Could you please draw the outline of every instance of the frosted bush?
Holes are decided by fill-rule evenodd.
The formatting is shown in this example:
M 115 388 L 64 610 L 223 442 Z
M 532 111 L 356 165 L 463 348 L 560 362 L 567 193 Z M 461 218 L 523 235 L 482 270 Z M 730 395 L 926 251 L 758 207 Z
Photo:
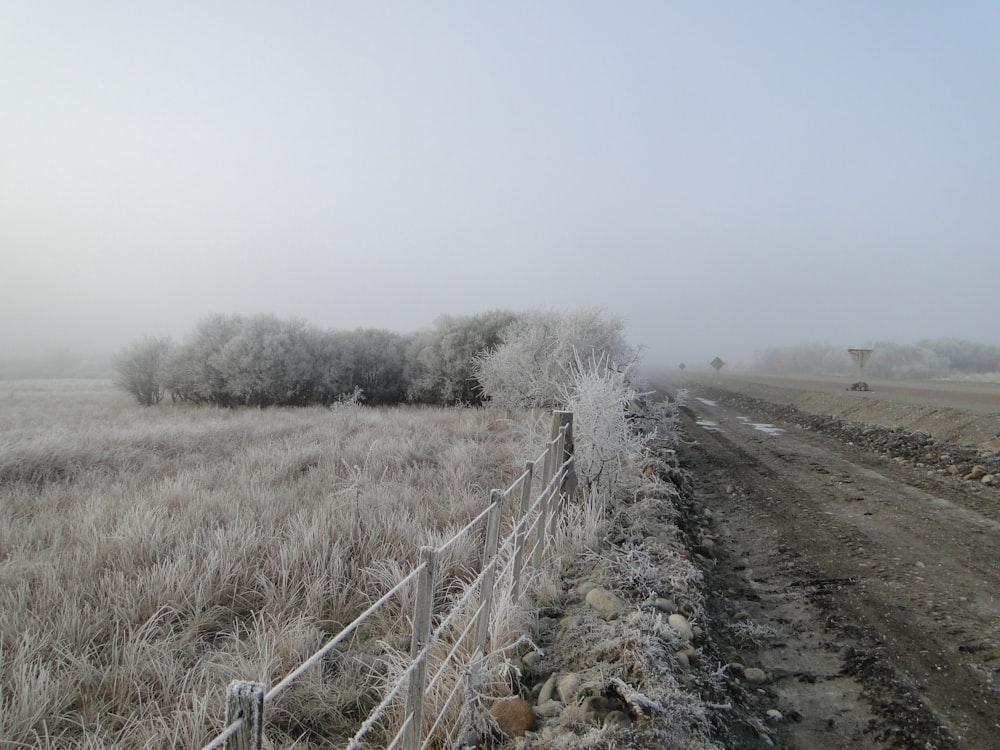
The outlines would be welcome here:
M 320 330 L 297 320 L 283 320 L 271 315 L 247 317 L 214 315 L 200 322 L 192 335 L 174 351 L 165 368 L 164 385 L 174 400 L 231 407 L 240 406 L 298 406 L 335 403 L 359 389 L 364 391 L 366 403 L 372 405 L 401 403 L 405 395 L 404 371 L 406 339 L 398 333 L 375 329 L 361 329 L 351 332 Z
M 624 323 L 619 318 L 591 308 L 569 313 L 542 312 L 524 315 L 507 327 L 499 347 L 477 359 L 475 374 L 493 405 L 506 410 L 559 408 L 574 412 L 574 446 L 577 473 L 584 485 L 602 493 L 622 480 L 624 462 L 642 452 L 650 440 L 671 431 L 671 417 L 665 407 L 650 408 L 631 382 L 630 369 L 636 355 L 623 338 Z
M 644 436 L 632 430 L 628 421 L 626 407 L 637 395 L 628 383 L 624 372 L 615 371 L 607 367 L 603 360 L 593 359 L 585 366 L 578 358 L 572 380 L 559 388 L 560 398 L 566 409 L 574 413 L 574 450 L 576 471 L 581 481 L 600 490 L 616 486 L 622 478 L 624 460 L 641 452 L 645 441 Z
M 624 322 L 616 316 L 608 316 L 598 309 L 583 309 L 571 313 L 539 312 L 526 314 L 515 321 L 504 331 L 500 345 L 490 352 L 477 358 L 474 371 L 483 391 L 495 406 L 509 410 L 528 408 L 557 408 L 564 406 L 562 389 L 571 384 L 582 362 L 597 361 L 610 370 L 626 367 L 637 355 L 624 339 Z
M 464 404 L 479 405 L 484 399 L 473 370 L 477 357 L 494 349 L 501 341 L 501 334 L 519 316 L 509 311 L 491 311 L 479 315 L 458 317 L 443 316 L 436 321 L 433 329 L 416 335 L 409 343 L 407 354 L 407 396 L 413 401 L 445 405 Z
M 165 391 L 164 366 L 173 344 L 168 338 L 146 337 L 131 344 L 112 358 L 112 363 L 117 373 L 116 384 L 135 398 L 140 405 L 149 406 L 160 402 Z

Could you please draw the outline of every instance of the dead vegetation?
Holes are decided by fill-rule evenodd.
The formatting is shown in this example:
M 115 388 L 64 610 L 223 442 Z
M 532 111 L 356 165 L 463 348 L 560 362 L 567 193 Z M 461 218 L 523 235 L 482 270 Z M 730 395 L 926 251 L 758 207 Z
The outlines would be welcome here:
M 3 394 L 7 417 L 0 445 L 0 628 L 2 635 L 2 734 L 12 747 L 89 748 L 198 747 L 219 730 L 226 685 L 232 678 L 274 684 L 415 567 L 420 545 L 440 546 L 489 502 L 489 488 L 507 486 L 541 442 L 538 419 L 481 409 L 365 408 L 348 402 L 334 408 L 219 410 L 175 404 L 140 410 L 103 382 L 87 390 L 11 386 Z M 407 665 L 409 604 L 404 600 L 383 610 L 348 642 L 294 684 L 269 711 L 266 746 L 305 748 L 343 744 Z M 633 592 L 661 589 L 695 573 L 675 551 L 663 549 L 655 560 L 633 539 L 622 556 L 607 557 L 596 542 L 630 513 L 616 504 L 652 480 L 636 462 L 649 435 L 625 440 L 603 460 L 617 472 L 614 496 L 596 491 L 603 482 L 586 481 L 557 537 L 557 558 L 596 560 Z M 518 658 L 530 639 L 535 612 L 564 596 L 556 567 L 531 577 L 528 607 L 501 606 L 494 612 L 493 657 L 469 697 L 481 714 L 461 721 L 489 737 L 488 707 L 518 682 Z M 695 697 L 676 693 L 669 667 L 653 659 L 664 623 L 636 612 L 635 626 L 606 648 L 629 645 L 632 666 L 607 676 L 637 713 L 643 700 L 674 707 L 683 696 L 688 719 L 701 713 Z M 470 542 L 452 545 L 439 562 L 441 579 L 454 581 L 454 597 L 477 566 L 482 547 Z M 585 391 L 593 402 L 620 409 L 619 381 L 599 377 Z M 668 503 L 656 504 L 662 519 L 673 513 Z M 660 715 L 659 734 L 674 732 Z M 613 726 L 599 742 L 614 741 Z M 579 437 L 591 435 L 584 419 Z
M 10 747 L 110 748 L 197 747 L 218 730 L 227 681 L 242 678 L 271 684 L 299 663 L 415 563 L 420 544 L 439 545 L 488 503 L 489 488 L 511 480 L 528 454 L 526 427 L 488 410 L 326 408 L 219 411 L 176 405 L 141 411 L 105 383 L 74 392 L 7 384 L 3 393 L 4 421 L 0 449 L 0 640 L 2 667 L 1 734 Z M 307 747 L 345 735 L 371 703 L 370 688 L 387 668 L 371 647 L 406 616 L 399 607 L 387 610 L 354 645 L 370 655 L 336 659 L 297 684 L 277 705 L 271 747 Z M 478 561 L 479 547 L 456 544 L 443 562 L 445 573 L 461 578 Z

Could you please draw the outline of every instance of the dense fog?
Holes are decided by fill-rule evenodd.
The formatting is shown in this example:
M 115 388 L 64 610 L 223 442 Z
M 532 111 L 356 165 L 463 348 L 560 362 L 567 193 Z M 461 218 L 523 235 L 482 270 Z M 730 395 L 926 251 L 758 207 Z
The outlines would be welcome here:
M 6 372 L 107 373 L 109 355 L 147 334 L 179 340 L 208 314 L 273 315 L 342 331 L 370 328 L 410 335 L 432 328 L 438 316 L 595 306 L 621 315 L 647 362 L 704 367 L 716 355 L 735 366 L 752 364 L 763 349 L 817 342 L 836 348 L 956 338 L 996 346 L 1000 170 L 1000 99 L 986 95 L 1000 77 L 1000 5 L 980 1 L 946 5 L 851 2 L 824 5 L 779 3 L 453 4 L 253 4 L 240 10 L 200 3 L 5 5 L 0 11 L 0 128 L 0 359 Z

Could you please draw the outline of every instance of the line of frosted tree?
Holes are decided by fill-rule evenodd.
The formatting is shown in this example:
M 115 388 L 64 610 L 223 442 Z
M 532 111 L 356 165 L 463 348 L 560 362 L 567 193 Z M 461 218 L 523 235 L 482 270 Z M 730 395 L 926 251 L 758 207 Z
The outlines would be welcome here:
M 185 341 L 176 346 L 165 338 L 146 338 L 135 342 L 114 357 L 120 384 L 145 406 L 157 403 L 167 394 L 179 401 L 230 407 L 329 404 L 345 401 L 373 404 L 420 403 L 446 405 L 490 405 L 504 410 L 561 408 L 574 412 L 576 470 L 582 483 L 593 488 L 614 486 L 622 476 L 624 457 L 640 452 L 647 441 L 675 434 L 674 413 L 666 404 L 653 404 L 637 391 L 630 372 L 637 353 L 626 343 L 623 321 L 596 308 L 569 312 L 492 312 L 466 317 L 441 317 L 430 330 L 407 336 L 382 330 L 362 329 L 351 332 L 322 331 L 299 321 L 280 320 L 272 316 L 213 316 L 202 321 Z
M 280 319 L 274 316 L 213 315 L 202 320 L 188 337 L 177 344 L 166 338 L 148 337 L 132 343 L 113 358 L 119 384 L 142 404 L 151 405 L 169 395 L 174 401 L 230 407 L 304 406 L 362 398 L 369 405 L 409 403 L 481 405 L 487 399 L 504 408 L 555 406 L 565 402 L 566 386 L 583 372 L 606 374 L 624 371 L 636 355 L 625 342 L 623 321 L 595 308 L 568 312 L 528 312 L 493 311 L 471 316 L 439 318 L 431 329 L 407 336 L 378 328 L 349 331 L 323 330 L 299 320 Z

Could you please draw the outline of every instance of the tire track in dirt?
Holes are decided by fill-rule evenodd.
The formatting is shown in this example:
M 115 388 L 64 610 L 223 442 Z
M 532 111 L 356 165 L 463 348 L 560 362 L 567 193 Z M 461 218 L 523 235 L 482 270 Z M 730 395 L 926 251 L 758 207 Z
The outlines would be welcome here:
M 757 703 L 763 715 L 769 700 L 783 716 L 775 733 L 781 746 L 807 748 L 992 748 L 1000 734 L 1000 604 L 1000 568 L 996 540 L 1000 524 L 972 510 L 960 486 L 929 481 L 923 475 L 825 436 L 779 424 L 785 431 L 764 431 L 741 413 L 711 401 L 691 401 L 688 430 L 693 439 L 682 455 L 698 481 L 699 501 L 717 513 L 719 551 L 713 575 L 718 632 L 740 634 L 730 623 L 743 617 L 758 628 L 742 628 L 743 635 L 773 631 L 775 638 L 723 638 L 721 646 L 730 660 L 754 659 L 772 675 Z

